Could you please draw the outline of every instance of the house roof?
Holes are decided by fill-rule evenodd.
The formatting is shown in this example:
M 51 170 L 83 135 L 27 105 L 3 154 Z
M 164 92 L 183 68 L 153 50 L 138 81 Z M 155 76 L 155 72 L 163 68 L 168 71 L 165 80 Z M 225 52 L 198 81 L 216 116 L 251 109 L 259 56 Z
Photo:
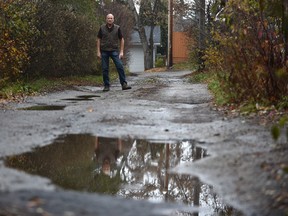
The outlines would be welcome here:
M 191 22 L 193 22 L 189 19 L 186 19 L 181 16 L 174 16 L 173 23 L 173 31 L 176 32 L 182 32 L 186 30 L 184 29 L 190 28 L 188 27 L 192 25 Z
M 161 33 L 160 26 L 156 26 L 154 27 L 153 36 L 154 44 L 156 45 L 160 45 L 161 39 Z M 141 44 L 141 39 L 140 41 L 139 33 L 135 30 L 134 30 L 131 35 L 131 44 L 135 45 L 140 44 Z M 152 27 L 148 26 L 143 27 L 145 28 L 146 36 L 148 40 L 150 39 L 148 39 L 150 35 L 151 28 Z

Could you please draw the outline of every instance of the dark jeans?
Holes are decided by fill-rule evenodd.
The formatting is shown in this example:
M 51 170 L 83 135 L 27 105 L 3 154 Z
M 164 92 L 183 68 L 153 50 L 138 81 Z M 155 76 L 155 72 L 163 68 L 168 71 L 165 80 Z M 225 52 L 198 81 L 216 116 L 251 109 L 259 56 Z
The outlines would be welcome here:
M 119 76 L 120 83 L 122 86 L 125 82 L 126 84 L 126 79 L 123 65 L 121 59 L 119 59 L 119 53 L 116 51 L 101 51 L 101 56 L 102 70 L 104 86 L 110 86 L 109 73 L 109 58 L 110 56 L 115 65 Z

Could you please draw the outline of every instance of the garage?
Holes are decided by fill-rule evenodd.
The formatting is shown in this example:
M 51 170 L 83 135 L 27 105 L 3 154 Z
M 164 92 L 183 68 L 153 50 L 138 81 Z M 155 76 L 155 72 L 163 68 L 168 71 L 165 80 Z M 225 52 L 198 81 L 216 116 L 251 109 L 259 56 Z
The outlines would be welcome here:
M 138 31 L 134 31 L 131 36 L 131 46 L 129 49 L 130 55 L 130 59 L 128 63 L 128 67 L 130 72 L 134 73 L 139 72 L 143 72 L 144 70 L 144 53 L 141 41 L 139 35 Z M 153 46 L 153 65 L 155 65 L 156 51 L 156 47 L 160 45 L 161 35 L 160 26 L 156 26 L 154 27 L 153 36 L 154 43 Z M 147 26 L 145 26 L 146 37 L 149 41 L 150 32 L 152 27 Z
M 141 45 L 133 45 L 130 49 L 130 53 L 129 70 L 131 72 L 143 72 L 144 70 L 144 56 L 143 49 Z

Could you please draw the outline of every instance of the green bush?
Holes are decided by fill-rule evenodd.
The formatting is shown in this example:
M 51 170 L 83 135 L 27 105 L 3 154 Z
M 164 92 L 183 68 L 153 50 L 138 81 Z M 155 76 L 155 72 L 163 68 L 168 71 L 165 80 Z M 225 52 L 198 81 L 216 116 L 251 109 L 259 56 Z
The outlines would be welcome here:
M 99 66 L 97 65 L 96 46 L 96 42 L 97 24 L 94 22 L 88 19 L 88 17 L 82 14 L 78 14 L 73 11 L 69 10 L 64 6 L 51 3 L 47 1 L 37 3 L 37 27 L 41 34 L 31 41 L 31 50 L 30 55 L 31 57 L 30 66 L 26 73 L 27 77 L 43 76 L 46 77 L 60 77 L 72 75 L 79 75 L 90 74 L 99 72 Z
M 165 56 L 157 56 L 155 62 L 155 67 L 165 67 L 166 63 Z
M 273 125 L 271 128 L 271 134 L 274 140 L 277 141 L 281 135 L 282 131 L 285 133 L 286 131 L 286 140 L 287 140 L 286 142 L 288 143 L 288 116 L 283 116 L 283 117 L 279 119 L 278 123 Z

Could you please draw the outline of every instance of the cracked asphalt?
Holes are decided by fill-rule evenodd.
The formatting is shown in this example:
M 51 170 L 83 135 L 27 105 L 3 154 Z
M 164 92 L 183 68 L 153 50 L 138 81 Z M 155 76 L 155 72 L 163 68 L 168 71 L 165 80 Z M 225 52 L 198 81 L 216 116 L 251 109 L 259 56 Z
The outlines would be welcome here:
M 210 156 L 195 162 L 180 165 L 170 170 L 170 172 L 193 175 L 199 177 L 202 182 L 213 185 L 217 193 L 224 199 L 226 203 L 241 211 L 245 215 L 288 215 L 288 174 L 284 171 L 288 164 L 288 150 L 287 141 L 283 135 L 276 144 L 271 137 L 269 127 L 261 126 L 255 122 L 241 117 L 230 118 L 217 111 L 212 105 L 212 97 L 205 84 L 191 84 L 185 78 L 189 71 L 169 71 L 167 72 L 145 72 L 128 77 L 128 82 L 132 86 L 132 90 L 122 91 L 120 84 L 114 83 L 109 92 L 102 92 L 102 87 L 92 86 L 83 86 L 60 92 L 44 94 L 39 96 L 29 97 L 20 103 L 11 102 L 6 104 L 2 104 L 0 108 L 0 180 L 0 215 L 132 215 L 177 215 L 174 209 L 185 208 L 174 204 L 129 200 L 96 194 L 64 190 L 56 186 L 48 179 L 42 177 L 30 175 L 21 171 L 6 167 L 4 163 L 5 157 L 30 151 L 34 148 L 50 144 L 58 137 L 65 134 L 89 134 L 107 137 L 125 137 L 141 139 L 170 140 L 194 140 L 197 145 L 208 150 Z M 25 108 L 40 105 L 64 106 L 64 110 L 25 110 Z M 94 95 L 93 100 L 84 100 L 74 101 L 70 98 L 84 97 Z

